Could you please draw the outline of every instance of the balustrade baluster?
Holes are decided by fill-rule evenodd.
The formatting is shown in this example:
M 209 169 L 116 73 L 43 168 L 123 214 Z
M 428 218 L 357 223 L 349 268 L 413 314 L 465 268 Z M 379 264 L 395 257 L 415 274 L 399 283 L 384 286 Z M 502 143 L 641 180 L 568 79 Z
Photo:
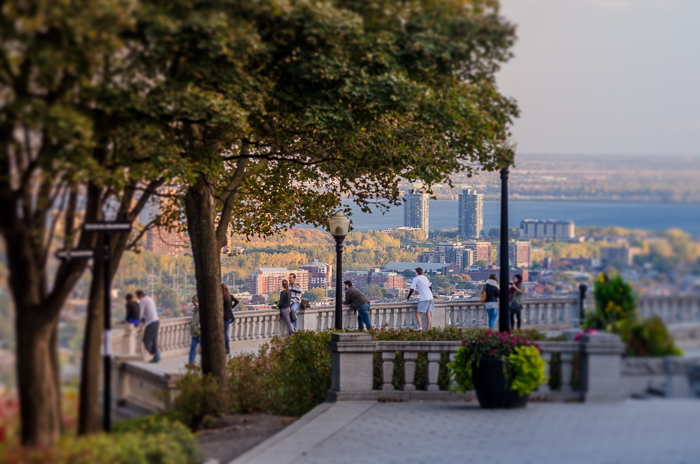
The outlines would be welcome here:
M 382 390 L 389 391 L 394 390 L 393 382 L 394 366 L 394 362 L 396 353 L 392 351 L 392 352 L 381 352 L 382 366 L 382 373 L 383 383 L 381 387 Z
M 540 356 L 545 362 L 545 377 L 547 380 L 537 388 L 538 393 L 547 394 L 550 392 L 549 382 L 549 378 L 551 370 L 552 353 L 548 352 L 541 352 Z
M 438 381 L 439 367 L 439 363 L 441 356 L 441 352 L 427 352 L 428 370 L 428 382 L 427 391 L 439 391 Z
M 414 382 L 415 380 L 416 361 L 418 353 L 416 352 L 403 352 L 404 366 L 404 391 L 415 391 L 416 389 Z
M 450 390 L 454 390 L 457 386 L 454 373 L 450 373 Z M 455 350 L 454 352 L 448 352 L 448 358 L 450 363 L 455 362 L 456 353 L 457 354 Z
M 561 386 L 560 391 L 566 393 L 573 391 L 571 385 L 572 380 L 574 353 L 560 353 L 560 362 L 561 382 Z

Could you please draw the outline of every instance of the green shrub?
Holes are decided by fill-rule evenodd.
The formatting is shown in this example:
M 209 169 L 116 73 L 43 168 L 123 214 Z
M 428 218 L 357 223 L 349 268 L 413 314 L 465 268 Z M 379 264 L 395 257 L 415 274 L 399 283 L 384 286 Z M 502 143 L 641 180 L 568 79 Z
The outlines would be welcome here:
M 534 346 L 517 346 L 512 354 L 508 357 L 509 377 L 512 389 L 517 391 L 520 396 L 527 394 L 547 380 L 544 375 L 546 363 L 540 356 L 539 350 Z
M 202 456 L 198 449 L 196 439 L 190 430 L 182 424 L 170 421 L 162 416 L 155 415 L 115 424 L 114 432 L 110 434 L 101 433 L 82 438 L 70 437 L 63 437 L 57 446 L 49 449 L 32 449 L 16 448 L 3 450 L 0 463 L 25 463 L 90 464 L 97 463 L 120 464 L 192 464 L 201 462 Z
M 623 280 L 621 276 L 617 275 L 610 277 L 606 274 L 601 273 L 597 281 L 594 286 L 594 297 L 596 304 L 596 310 L 586 313 L 585 328 L 609 330 L 618 322 L 625 319 L 636 319 L 636 298 L 632 286 Z
M 232 413 L 232 405 L 228 393 L 216 379 L 209 375 L 202 375 L 200 367 L 188 366 L 186 374 L 177 382 L 178 394 L 173 402 L 173 406 L 169 413 L 169 416 L 196 431 L 201 428 L 208 418 L 218 417 Z
M 660 356 L 683 356 L 683 351 L 674 344 L 674 340 L 663 322 L 658 316 L 655 315 L 650 318 L 642 321 L 638 321 L 629 319 L 619 322 L 616 327 L 616 331 L 620 334 L 623 341 L 627 347 L 627 354 L 630 356 L 651 357 Z

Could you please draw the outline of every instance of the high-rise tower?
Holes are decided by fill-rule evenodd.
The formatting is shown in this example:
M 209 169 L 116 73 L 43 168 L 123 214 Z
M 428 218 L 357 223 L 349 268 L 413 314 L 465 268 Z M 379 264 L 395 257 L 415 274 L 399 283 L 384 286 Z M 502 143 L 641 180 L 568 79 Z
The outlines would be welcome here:
M 429 228 L 429 195 L 424 193 L 414 193 L 406 192 L 404 196 L 406 200 L 404 204 L 404 227 L 419 228 L 428 232 Z
M 459 196 L 458 219 L 458 225 L 460 238 L 465 240 L 478 238 L 482 235 L 483 229 L 483 194 L 477 194 L 476 190 L 468 189 L 462 192 Z

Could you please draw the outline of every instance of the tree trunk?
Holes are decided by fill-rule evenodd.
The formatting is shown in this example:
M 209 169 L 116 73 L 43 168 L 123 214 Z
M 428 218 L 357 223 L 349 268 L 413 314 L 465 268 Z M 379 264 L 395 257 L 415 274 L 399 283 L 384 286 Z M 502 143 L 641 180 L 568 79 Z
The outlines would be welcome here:
M 212 374 L 223 382 L 225 378 L 227 358 L 226 360 L 223 320 L 223 298 L 221 284 L 220 247 L 217 242 L 215 222 L 216 214 L 213 192 L 209 184 L 201 180 L 198 186 L 189 187 L 185 201 L 188 229 L 192 247 L 195 270 L 197 292 L 199 300 L 202 346 L 202 369 L 205 374 Z
M 79 414 L 78 435 L 84 435 L 99 432 L 101 428 L 101 415 L 99 397 L 99 389 L 102 370 L 101 342 L 103 337 L 104 317 L 104 267 L 101 261 L 93 263 L 93 270 L 87 312 L 87 316 L 82 354 L 79 402 Z
M 61 430 L 60 409 L 60 388 L 56 381 L 57 375 L 53 352 L 57 348 L 52 345 L 54 334 L 58 321 L 58 317 L 48 320 L 36 316 L 35 308 L 16 307 L 17 362 L 18 386 L 20 401 L 22 442 L 26 445 L 43 447 L 52 445 L 59 437 Z

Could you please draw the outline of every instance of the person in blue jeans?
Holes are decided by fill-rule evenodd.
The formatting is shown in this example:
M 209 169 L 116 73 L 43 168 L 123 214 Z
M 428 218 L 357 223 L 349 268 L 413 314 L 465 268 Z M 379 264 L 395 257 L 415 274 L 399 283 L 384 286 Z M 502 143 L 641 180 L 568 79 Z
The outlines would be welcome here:
M 192 301 L 194 308 L 193 316 L 190 322 L 191 343 L 188 362 L 190 364 L 194 364 L 196 356 L 197 345 L 201 345 L 201 332 L 200 319 L 198 305 L 198 298 L 196 294 L 192 297 Z
M 498 280 L 495 274 L 491 274 L 489 277 L 483 290 L 486 294 L 485 306 L 488 314 L 488 322 L 490 329 L 494 329 L 498 314 L 498 310 L 499 304 L 498 304 L 500 289 Z
M 298 311 L 300 307 L 302 295 L 302 290 L 301 286 L 297 282 L 297 277 L 295 273 L 291 273 L 289 276 L 289 288 L 291 303 L 291 311 L 293 311 L 296 317 Z M 292 323 L 295 330 L 297 327 L 297 322 L 295 317 L 295 322 Z
M 370 302 L 365 295 L 361 293 L 361 291 L 356 288 L 354 288 L 351 281 L 344 281 L 345 293 L 345 298 L 344 305 L 350 305 L 351 309 L 356 310 L 358 315 L 358 329 L 363 331 L 366 324 L 367 329 L 371 329 L 371 325 L 369 312 L 370 308 Z

